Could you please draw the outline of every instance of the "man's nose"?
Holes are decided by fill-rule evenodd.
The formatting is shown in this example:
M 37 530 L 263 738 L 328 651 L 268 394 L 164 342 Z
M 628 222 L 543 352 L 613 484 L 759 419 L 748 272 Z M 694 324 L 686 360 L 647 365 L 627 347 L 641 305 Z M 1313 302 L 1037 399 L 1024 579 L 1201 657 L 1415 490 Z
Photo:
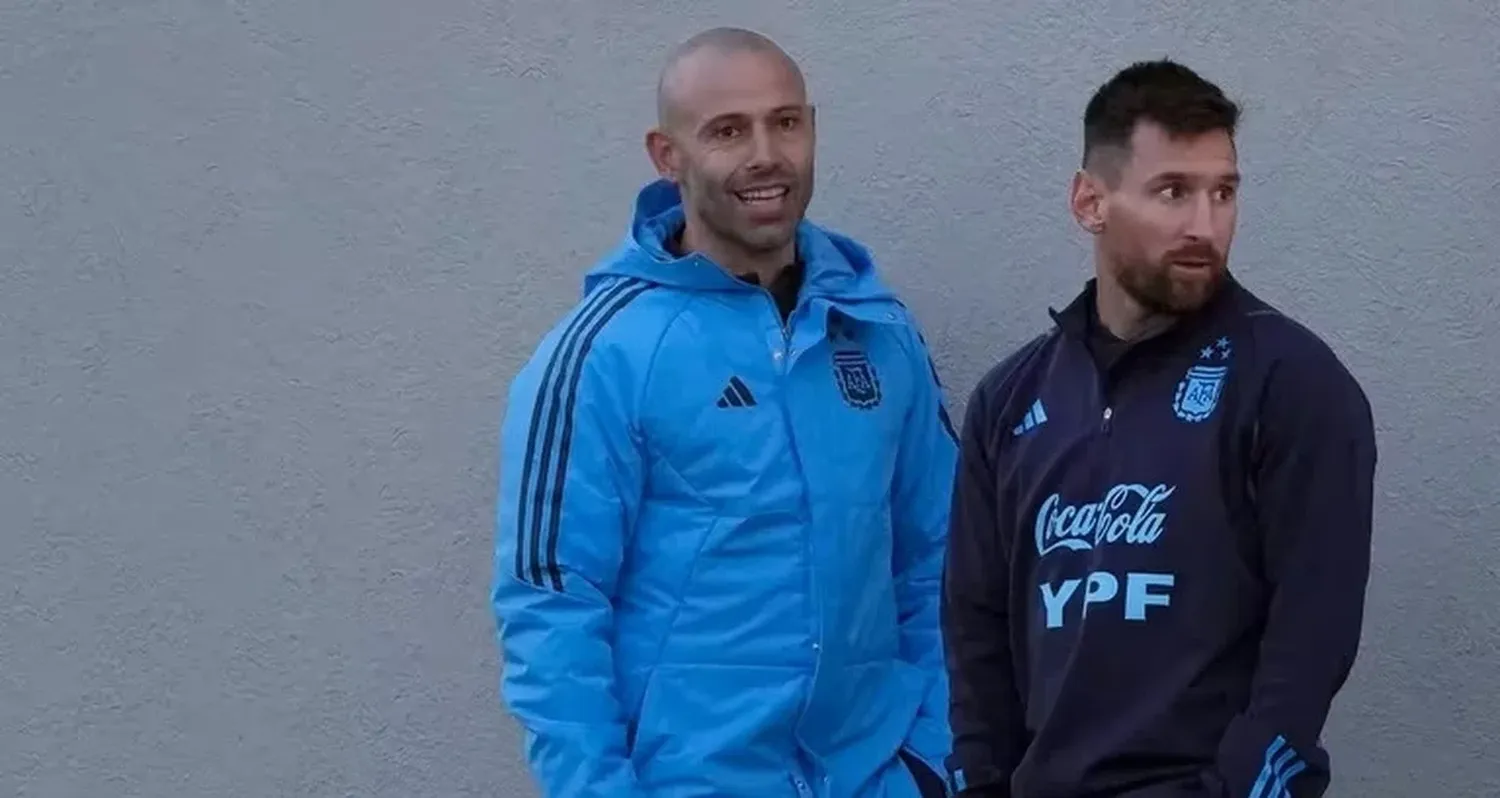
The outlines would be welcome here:
M 1215 210 L 1211 196 L 1206 192 L 1200 192 L 1196 197 L 1192 205 L 1186 233 L 1193 238 L 1207 240 L 1211 239 L 1213 235 L 1213 219 Z
M 753 170 L 762 171 L 770 168 L 775 164 L 778 157 L 775 142 L 775 137 L 763 127 L 757 126 L 752 133 L 751 156 L 747 167 Z

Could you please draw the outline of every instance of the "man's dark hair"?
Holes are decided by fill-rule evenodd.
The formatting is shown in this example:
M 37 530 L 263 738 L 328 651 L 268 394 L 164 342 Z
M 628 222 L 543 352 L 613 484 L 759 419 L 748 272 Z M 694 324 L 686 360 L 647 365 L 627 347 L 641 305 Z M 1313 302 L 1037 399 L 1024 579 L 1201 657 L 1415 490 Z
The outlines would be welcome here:
M 1084 167 L 1105 173 L 1111 180 L 1115 179 L 1130 150 L 1131 137 L 1138 123 L 1149 120 L 1173 136 L 1193 136 L 1220 130 L 1234 136 L 1241 110 L 1219 87 L 1185 66 L 1168 59 L 1137 62 L 1121 70 L 1095 92 L 1086 106 L 1084 117 Z

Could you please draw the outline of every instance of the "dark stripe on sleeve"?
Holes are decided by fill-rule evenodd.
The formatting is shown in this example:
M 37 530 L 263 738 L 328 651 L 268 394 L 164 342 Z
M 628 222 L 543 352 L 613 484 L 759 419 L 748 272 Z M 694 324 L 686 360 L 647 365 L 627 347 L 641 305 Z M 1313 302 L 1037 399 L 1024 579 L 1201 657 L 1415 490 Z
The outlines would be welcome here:
M 624 281 L 604 291 L 596 292 L 586 300 L 584 306 L 565 328 L 546 365 L 533 406 L 518 498 L 519 505 L 516 533 L 515 575 L 540 587 L 542 578 L 539 560 L 541 522 L 539 517 L 542 504 L 546 465 L 551 459 L 562 379 L 553 380 L 560 366 L 566 371 L 582 331 L 593 327 L 601 311 L 619 301 L 620 295 L 638 283 L 634 281 Z M 543 443 L 541 455 L 543 474 L 533 486 L 532 482 L 539 438 Z M 541 436 L 544 411 L 547 415 L 545 436 Z M 547 401 L 549 386 L 552 394 L 551 403 Z
M 938 413 L 941 425 L 952 442 L 956 445 L 958 444 L 958 435 L 947 408 L 941 379 L 930 350 L 922 333 L 917 330 L 917 337 L 923 348 L 929 369 L 931 378 L 938 391 Z
M 577 390 L 582 374 L 584 362 L 593 341 L 613 316 L 636 298 L 654 286 L 647 283 L 637 283 L 617 299 L 613 300 L 583 338 L 578 357 L 573 363 L 566 392 L 567 408 L 564 414 L 557 466 L 551 491 L 551 513 L 546 546 L 546 568 L 553 590 L 563 592 L 563 584 L 557 560 L 557 551 L 568 459 L 570 455 Z M 534 561 L 533 572 L 539 585 L 540 575 Z M 537 543 L 539 534 L 532 538 L 533 548 Z M 535 527 L 540 532 L 539 515 Z M 544 462 L 543 480 L 546 473 Z

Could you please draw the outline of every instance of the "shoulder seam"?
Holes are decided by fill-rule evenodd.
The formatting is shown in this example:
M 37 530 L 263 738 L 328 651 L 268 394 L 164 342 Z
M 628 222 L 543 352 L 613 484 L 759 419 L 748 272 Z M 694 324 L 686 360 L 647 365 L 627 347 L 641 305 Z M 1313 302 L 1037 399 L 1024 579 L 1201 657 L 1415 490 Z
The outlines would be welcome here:
M 898 336 L 900 344 L 907 353 L 907 357 L 920 367 L 924 363 L 937 394 L 938 414 L 940 424 L 944 432 L 955 446 L 959 445 L 961 438 L 948 410 L 948 403 L 945 393 L 945 387 L 935 363 L 935 356 L 926 338 L 920 322 L 913 311 L 898 298 L 894 302 L 902 311 L 903 321 L 901 325 L 906 335 Z M 913 351 L 914 345 L 918 350 Z
M 997 458 L 1006 438 L 1001 434 L 1006 428 L 1005 424 L 998 423 L 1000 417 L 1007 409 L 1019 376 L 1047 343 L 1061 332 L 1054 326 L 1036 335 L 991 369 L 976 385 L 973 399 L 983 402 L 990 407 L 987 420 L 993 425 L 983 429 L 988 458 Z M 991 390 L 986 390 L 986 379 L 995 375 L 999 376 Z M 987 401 L 986 396 L 993 396 L 995 401 Z
M 997 390 L 1010 387 L 1016 381 L 1016 376 L 1040 350 L 1045 343 L 1058 333 L 1058 328 L 1054 327 L 1036 335 L 990 369 L 980 380 L 976 387 L 976 391 L 984 390 L 987 378 L 999 377 L 993 387 Z
M 684 292 L 676 309 L 671 312 L 666 320 L 661 324 L 646 361 L 638 396 L 636 397 L 637 407 L 643 406 L 649 393 L 649 387 L 655 371 L 655 365 L 663 347 L 669 330 L 676 322 L 697 297 L 692 292 Z
M 551 586 L 552 591 L 563 592 L 563 582 L 557 559 L 557 545 L 578 388 L 593 342 L 614 316 L 656 285 L 634 278 L 626 278 L 610 286 L 600 288 L 585 297 L 571 319 L 565 323 L 540 378 L 532 408 L 519 490 L 520 504 L 517 514 L 515 572 L 517 578 L 538 587 Z M 533 469 L 538 463 L 538 443 L 541 447 L 539 473 L 533 476 Z

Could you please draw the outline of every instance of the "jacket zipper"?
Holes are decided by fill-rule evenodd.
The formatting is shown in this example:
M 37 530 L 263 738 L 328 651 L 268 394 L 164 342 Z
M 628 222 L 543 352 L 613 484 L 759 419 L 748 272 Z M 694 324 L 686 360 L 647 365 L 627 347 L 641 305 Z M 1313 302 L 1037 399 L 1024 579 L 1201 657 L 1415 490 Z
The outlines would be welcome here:
M 774 318 L 777 322 L 782 335 L 782 346 L 778 353 L 779 366 L 783 374 L 787 371 L 787 365 L 791 357 L 791 333 L 788 317 L 783 317 L 774 297 L 767 289 L 761 287 L 760 292 L 769 304 Z M 792 312 L 789 316 L 795 314 L 797 307 Z
M 1106 436 L 1111 432 L 1113 414 L 1112 399 L 1109 382 L 1107 374 L 1100 369 L 1096 362 L 1094 368 L 1098 393 L 1103 409 L 1099 428 L 1101 433 Z M 1091 361 L 1093 357 L 1091 353 L 1089 356 Z
M 817 601 L 817 586 L 809 537 L 804 533 L 802 537 L 804 560 L 807 564 L 808 598 L 811 618 L 813 639 L 813 682 L 817 680 L 817 663 L 820 658 L 822 629 L 820 619 L 821 607 Z M 801 308 L 801 300 L 787 316 L 783 317 L 779 306 L 769 291 L 761 287 L 760 292 L 765 297 L 782 336 L 781 346 L 777 354 L 778 373 L 784 382 L 789 373 L 792 359 L 792 339 L 791 320 Z M 777 402 L 781 411 L 792 456 L 803 484 L 803 496 L 807 496 L 811 489 L 806 480 L 806 470 L 796 443 L 795 430 L 783 391 L 777 391 Z M 811 786 L 805 779 L 796 776 L 795 783 L 800 794 L 806 798 L 811 798 L 813 794 Z M 803 703 L 803 714 L 812 696 L 810 691 Z M 811 513 L 804 497 L 804 510 L 810 519 Z

